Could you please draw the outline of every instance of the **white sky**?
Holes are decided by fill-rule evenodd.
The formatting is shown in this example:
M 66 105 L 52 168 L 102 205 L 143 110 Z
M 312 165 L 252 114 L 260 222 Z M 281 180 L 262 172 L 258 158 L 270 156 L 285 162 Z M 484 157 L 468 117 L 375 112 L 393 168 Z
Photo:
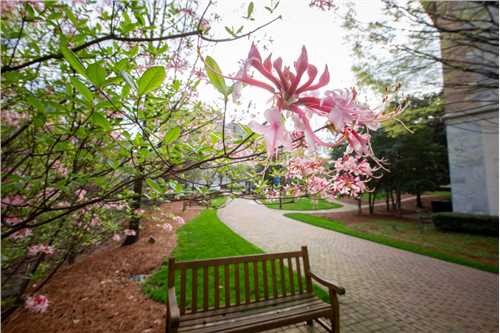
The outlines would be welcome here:
M 299 56 L 302 45 L 307 47 L 309 61 L 318 68 L 318 79 L 327 63 L 330 73 L 330 82 L 326 89 L 332 89 L 349 88 L 356 85 L 356 79 L 351 67 L 355 64 L 350 45 L 344 39 L 348 31 L 342 28 L 342 20 L 337 18 L 332 11 L 323 11 L 317 8 L 309 6 L 309 0 L 282 0 L 274 14 L 270 14 L 263 8 L 270 5 L 270 0 L 255 0 L 254 24 L 241 18 L 246 14 L 247 7 L 250 1 L 219 0 L 211 11 L 221 15 L 221 21 L 213 25 L 211 32 L 218 38 L 226 38 L 230 35 L 224 30 L 224 26 L 235 26 L 236 30 L 242 23 L 246 24 L 242 32 L 248 31 L 264 23 L 281 14 L 283 18 L 266 27 L 253 35 L 250 39 L 246 38 L 230 42 L 211 45 L 205 54 L 212 56 L 218 63 L 224 73 L 234 73 L 238 71 L 240 61 L 246 58 L 253 40 L 264 41 L 271 37 L 272 43 L 264 43 L 269 49 L 265 51 L 262 44 L 259 48 L 263 59 L 271 52 L 274 59 L 279 56 L 283 57 L 284 65 L 293 66 L 293 61 Z M 249 102 L 253 102 L 252 112 L 257 115 L 257 121 L 263 121 L 262 113 L 270 106 L 266 103 L 271 97 L 268 92 L 258 88 L 248 86 L 243 89 L 241 102 L 239 106 L 231 103 L 228 114 L 230 119 L 245 124 L 255 116 L 247 113 Z M 355 6 L 358 19 L 365 22 L 377 20 L 383 17 L 381 0 L 355 0 Z M 218 96 L 214 88 L 209 86 L 200 88 L 200 95 L 205 102 L 216 102 Z M 373 94 L 358 96 L 359 100 L 367 103 L 372 107 L 380 106 L 380 98 Z M 312 123 L 313 127 L 320 127 L 325 121 L 321 119 L 313 119 Z M 344 0 L 334 1 L 341 7 Z M 219 97 L 218 104 L 222 108 L 222 102 Z
M 331 79 L 327 89 L 348 88 L 355 85 L 355 77 L 351 69 L 354 63 L 351 54 L 351 48 L 343 39 L 346 32 L 341 26 L 342 22 L 336 21 L 333 12 L 309 7 L 309 0 L 282 0 L 274 15 L 270 15 L 263 7 L 270 4 L 268 0 L 256 0 L 254 17 L 258 20 L 252 25 L 247 23 L 243 31 L 265 22 L 281 14 L 283 18 L 253 35 L 251 39 L 246 38 L 236 41 L 214 45 L 207 51 L 207 55 L 212 56 L 219 64 L 224 73 L 235 73 L 239 68 L 239 61 L 247 56 L 252 40 L 263 40 L 272 39 L 273 43 L 265 43 L 268 48 L 267 52 L 260 46 L 261 55 L 265 57 L 271 52 L 274 58 L 280 56 L 284 59 L 284 65 L 291 65 L 298 56 L 303 44 L 307 48 L 309 61 L 319 69 L 318 78 L 322 72 L 325 65 L 328 65 Z M 224 26 L 239 26 L 244 21 L 241 17 L 245 15 L 249 1 L 220 0 L 212 10 L 220 15 L 222 20 L 213 27 L 213 33 L 218 37 L 229 37 L 228 33 L 224 31 Z M 243 91 L 241 104 L 237 113 L 241 115 L 243 109 L 247 108 L 248 102 L 253 101 L 257 109 L 266 109 L 266 102 L 270 97 L 269 93 L 253 87 L 246 87 Z M 360 1 L 357 7 L 359 16 L 372 19 L 380 15 L 381 2 L 375 0 Z M 201 89 L 201 95 L 207 101 L 214 100 L 214 90 L 211 86 Z

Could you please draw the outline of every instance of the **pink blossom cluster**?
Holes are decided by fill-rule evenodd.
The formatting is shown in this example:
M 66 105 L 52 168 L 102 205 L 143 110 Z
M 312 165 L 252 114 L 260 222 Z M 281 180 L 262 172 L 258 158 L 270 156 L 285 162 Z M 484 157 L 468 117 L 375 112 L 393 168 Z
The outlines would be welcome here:
M 165 230 L 167 232 L 172 232 L 173 230 L 173 226 L 167 223 L 166 223 L 162 225 L 163 230 Z
M 336 178 L 332 185 L 331 190 L 335 193 L 339 195 L 344 195 L 354 197 L 359 197 L 359 195 L 367 190 L 365 183 L 359 176 L 355 176 L 351 174 L 344 174 L 337 177 Z
M 294 64 L 293 70 L 288 66 L 284 66 L 281 58 L 272 59 L 270 54 L 264 61 L 256 47 L 253 43 L 250 51 L 240 70 L 236 76 L 230 78 L 238 81 L 234 90 L 242 84 L 255 86 L 265 90 L 273 95 L 272 104 L 264 113 L 265 123 L 261 124 L 255 121 L 249 123 L 250 128 L 263 136 L 266 143 L 266 149 L 269 156 L 275 155 L 278 147 L 283 146 L 285 150 L 293 150 L 295 142 L 300 142 L 302 138 L 299 133 L 303 136 L 304 144 L 313 149 L 319 146 L 334 147 L 344 142 L 348 143 L 349 151 L 365 156 L 373 156 L 369 143 L 370 139 L 369 130 L 377 129 L 381 121 L 393 116 L 395 113 L 387 114 L 383 116 L 357 100 L 357 93 L 355 89 L 337 90 L 328 90 L 322 93 L 321 89 L 327 86 L 330 80 L 330 75 L 327 65 L 317 81 L 318 71 L 315 65 L 309 64 L 307 50 L 303 47 L 300 55 Z M 313 115 L 327 120 L 327 125 L 323 127 L 329 129 L 331 133 L 335 135 L 334 143 L 328 143 L 320 139 L 311 125 Z M 253 68 L 263 76 L 265 80 L 258 80 L 249 74 L 249 68 Z M 289 119 L 293 125 L 293 130 L 289 131 L 284 124 Z
M 36 295 L 34 296 L 30 296 L 26 298 L 25 303 L 25 307 L 31 311 L 35 313 L 43 313 L 47 311 L 49 304 L 48 298 L 46 296 L 42 295 Z
M 335 8 L 335 5 L 333 0 L 311 0 L 310 4 L 308 5 L 311 7 L 315 7 L 321 9 L 319 10 L 327 11 L 332 9 Z
M 125 235 L 128 236 L 134 236 L 136 235 L 136 231 L 134 230 L 129 229 L 125 229 L 124 232 Z
M 127 208 L 128 206 L 128 204 L 124 202 L 117 202 L 113 203 L 107 203 L 103 205 L 103 208 L 111 210 L 123 210 Z
M 67 176 L 69 172 L 67 167 L 66 167 L 58 160 L 57 160 L 52 164 L 52 168 L 56 171 L 55 172 L 63 176 Z
M 368 161 L 360 156 L 354 156 L 345 154 L 344 157 L 338 159 L 334 161 L 335 170 L 338 172 L 345 172 L 350 173 L 357 176 L 361 176 L 372 177 L 374 173 L 377 169 L 372 168 Z
M 302 179 L 308 176 L 316 173 L 320 173 L 324 172 L 323 161 L 319 160 L 310 160 L 300 157 L 291 159 L 288 163 L 288 171 L 287 176 L 295 178 Z
M 33 245 L 28 248 L 28 256 L 35 256 L 41 253 L 45 254 L 46 255 L 53 255 L 55 251 L 54 247 L 48 245 L 42 244 L 36 244 L 38 245 Z
M 14 226 L 22 222 L 22 219 L 18 217 L 14 216 L 5 216 L 4 215 L 3 220 L 8 226 Z
M 3 198 L 2 199 L 1 204 L 2 202 L 2 208 L 4 208 L 6 206 L 25 206 L 27 202 L 25 197 L 24 196 L 20 194 L 16 194 L 16 195 L 7 196 Z
M 138 208 L 134 210 L 134 214 L 138 216 L 140 216 L 144 215 L 145 211 L 145 210 L 141 208 Z
M 33 234 L 31 229 L 29 228 L 24 228 L 22 229 L 17 231 L 13 233 L 9 236 L 10 239 L 15 240 L 19 240 L 24 239 L 32 235 Z
M 183 217 L 179 216 L 175 216 L 172 218 L 174 221 L 175 222 L 182 225 L 183 224 L 185 224 L 185 221 Z
M 2 110 L 1 113 L 1 118 L 2 124 L 4 124 L 8 126 L 17 128 L 18 127 L 25 121 L 29 118 L 28 117 L 27 113 L 14 111 Z

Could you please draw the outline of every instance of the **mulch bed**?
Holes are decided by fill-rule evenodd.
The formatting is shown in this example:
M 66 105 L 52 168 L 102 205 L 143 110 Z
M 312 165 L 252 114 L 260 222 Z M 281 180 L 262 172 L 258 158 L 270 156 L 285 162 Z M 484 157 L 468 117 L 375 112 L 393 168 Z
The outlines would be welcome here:
M 122 248 L 119 243 L 109 243 L 99 248 L 92 253 L 78 258 L 76 262 L 61 269 L 39 292 L 49 298 L 49 308 L 44 314 L 34 314 L 23 308 L 18 309 L 1 328 L 4 333 L 18 333 L 25 332 L 48 333 L 63 332 L 68 333 L 97 332 L 136 332 L 149 333 L 165 331 L 165 320 L 166 306 L 146 298 L 141 289 L 141 285 L 129 279 L 130 275 L 148 274 L 157 269 L 175 246 L 175 230 L 168 232 L 157 226 L 158 222 L 150 220 L 147 213 L 142 224 L 141 236 L 138 243 Z M 198 215 L 202 208 L 198 207 L 190 207 L 182 213 L 182 202 L 172 204 L 163 204 L 160 211 L 150 213 L 157 214 L 172 212 L 183 217 L 187 221 Z M 154 237 L 155 243 L 147 242 L 150 236 Z

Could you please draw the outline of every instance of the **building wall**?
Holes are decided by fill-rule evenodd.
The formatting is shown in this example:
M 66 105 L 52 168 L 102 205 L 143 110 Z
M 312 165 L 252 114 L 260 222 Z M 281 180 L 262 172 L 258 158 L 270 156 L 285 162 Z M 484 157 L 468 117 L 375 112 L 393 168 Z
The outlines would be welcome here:
M 467 1 L 448 2 L 426 2 L 425 8 L 431 17 L 436 27 L 441 30 L 441 56 L 443 60 L 443 92 L 445 103 L 445 115 L 453 206 L 453 210 L 457 212 L 498 215 L 498 167 L 498 46 L 479 42 L 475 39 L 469 39 L 455 32 L 475 26 L 486 28 L 492 27 L 498 37 L 498 9 L 492 8 L 497 23 L 493 25 L 488 23 L 490 16 L 480 3 Z M 484 38 L 488 39 L 495 36 L 487 34 Z M 447 17 L 455 17 L 459 19 L 444 19 Z
M 498 134 L 497 125 L 492 124 L 492 119 L 497 119 L 498 113 L 492 113 L 488 114 L 470 115 L 447 120 L 447 133 L 450 174 L 452 189 L 453 210 L 457 212 L 470 213 L 478 213 L 498 215 L 498 172 L 499 168 L 498 149 Z M 492 116 L 486 119 L 485 116 Z

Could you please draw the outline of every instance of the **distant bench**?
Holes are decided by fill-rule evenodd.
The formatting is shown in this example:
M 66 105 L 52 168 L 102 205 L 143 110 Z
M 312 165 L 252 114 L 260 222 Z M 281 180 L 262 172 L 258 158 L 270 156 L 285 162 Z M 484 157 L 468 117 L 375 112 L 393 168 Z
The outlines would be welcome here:
M 176 262 L 174 258 L 168 260 L 168 276 L 167 333 L 182 332 L 204 333 L 213 332 L 256 332 L 303 322 L 312 325 L 313 319 L 330 332 L 339 332 L 339 306 L 337 294 L 343 295 L 346 290 L 313 274 L 310 269 L 307 247 L 303 246 L 300 251 L 189 261 Z M 331 304 L 326 303 L 314 295 L 312 280 L 328 288 Z M 328 318 L 331 323 L 331 328 L 326 325 L 320 318 Z M 175 287 L 176 278 L 181 290 L 176 291 Z M 188 293 L 187 285 L 191 287 Z M 176 301 L 179 296 L 179 305 Z

